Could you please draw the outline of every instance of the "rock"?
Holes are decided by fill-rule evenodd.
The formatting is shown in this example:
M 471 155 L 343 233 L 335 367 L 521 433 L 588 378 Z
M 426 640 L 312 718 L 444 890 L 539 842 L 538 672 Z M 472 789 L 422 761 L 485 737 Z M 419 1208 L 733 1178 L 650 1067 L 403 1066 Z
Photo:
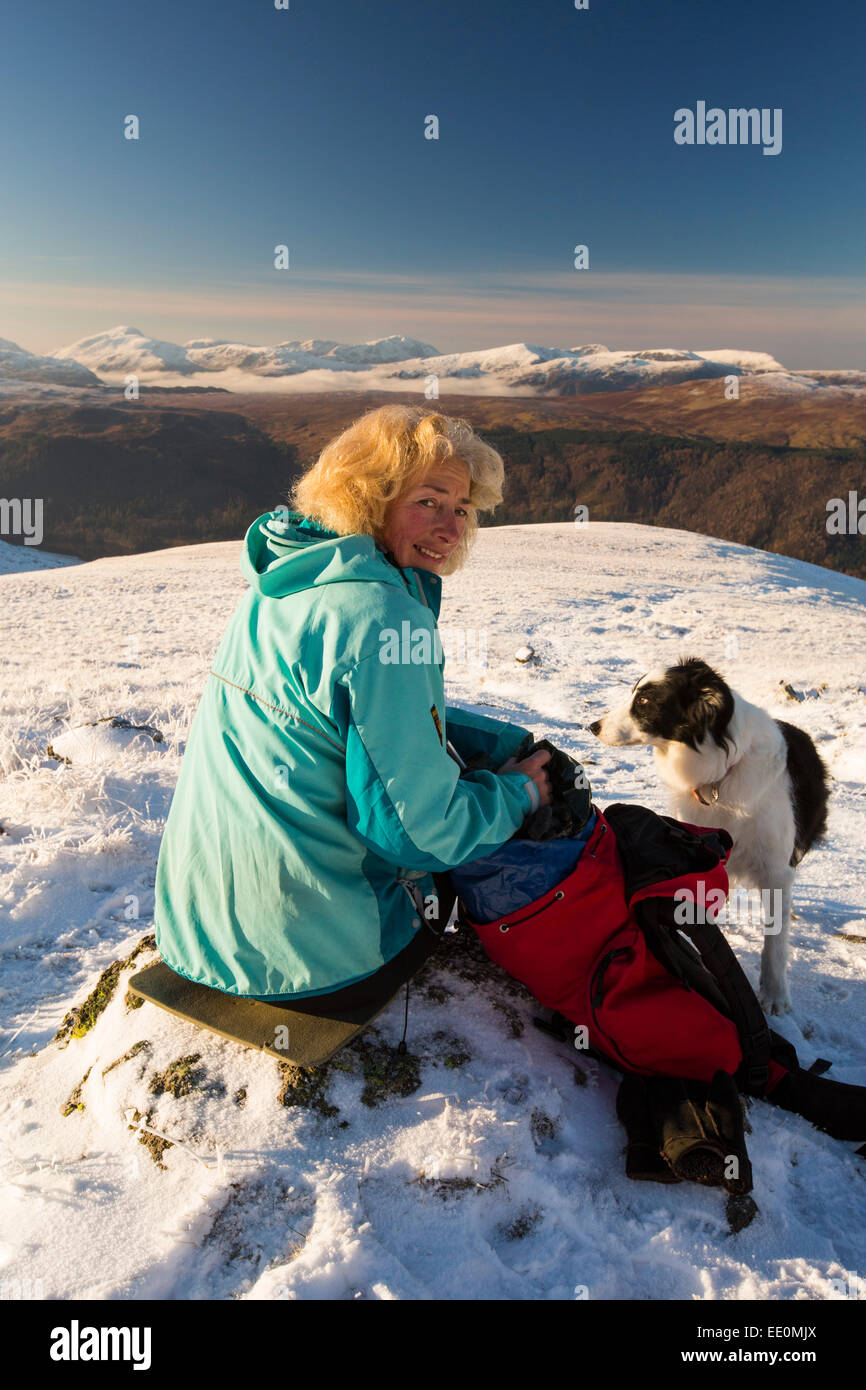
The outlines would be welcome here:
M 74 1089 L 65 1103 L 60 1109 L 60 1112 L 63 1117 L 67 1117 L 71 1114 L 77 1112 L 84 1111 L 85 1105 L 82 1096 L 82 1091 L 93 1067 L 87 1069 L 87 1071 Z
M 821 695 L 828 687 L 826 682 L 817 687 L 802 691 L 797 690 L 789 683 L 780 680 L 780 684 L 788 698 L 798 702 L 802 702 L 807 699 L 818 699 Z
M 154 745 L 163 745 L 161 751 L 168 747 L 160 730 L 152 725 L 137 726 L 124 717 L 107 716 L 98 720 L 67 728 L 47 746 L 47 756 L 68 765 L 91 764 L 110 761 L 131 748 L 137 750 L 152 749 Z

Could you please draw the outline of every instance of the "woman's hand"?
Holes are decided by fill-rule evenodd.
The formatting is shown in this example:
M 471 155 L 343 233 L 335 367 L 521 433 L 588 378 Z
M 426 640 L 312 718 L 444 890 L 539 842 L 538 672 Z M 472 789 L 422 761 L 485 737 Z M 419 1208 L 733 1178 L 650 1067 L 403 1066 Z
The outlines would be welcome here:
M 512 758 L 497 769 L 498 773 L 513 771 L 521 772 L 532 778 L 537 788 L 540 799 L 540 806 L 550 805 L 552 798 L 552 791 L 548 774 L 544 767 L 552 755 L 548 749 L 542 749 L 519 763 Z

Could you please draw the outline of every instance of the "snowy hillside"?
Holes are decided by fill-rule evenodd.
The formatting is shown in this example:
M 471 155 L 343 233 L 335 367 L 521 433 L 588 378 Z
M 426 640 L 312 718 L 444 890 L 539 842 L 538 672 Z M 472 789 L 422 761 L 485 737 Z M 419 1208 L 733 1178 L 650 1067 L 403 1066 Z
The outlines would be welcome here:
M 864 1266 L 865 1162 L 797 1117 L 755 1100 L 748 1109 L 757 1216 L 732 1234 L 721 1190 L 628 1182 L 614 1107 L 618 1075 L 554 1042 L 531 1025 L 540 1009 L 462 938 L 452 939 L 410 990 L 408 1052 L 389 1089 L 374 1078 L 403 1032 L 403 996 L 388 1008 L 362 1046 L 339 1056 L 318 1087 L 300 1087 L 274 1060 L 193 1028 L 148 1005 L 128 1008 L 125 980 L 149 955 L 155 859 L 188 728 L 227 618 L 244 590 L 234 542 L 0 576 L 0 960 L 0 1279 L 30 1279 L 46 1298 L 567 1299 L 584 1289 L 591 1299 L 830 1298 Z M 648 750 L 603 748 L 585 727 L 653 664 L 693 653 L 717 665 L 746 697 L 811 731 L 834 777 L 828 842 L 804 860 L 795 894 L 791 973 L 794 1012 L 776 1022 L 808 1066 L 817 1055 L 833 1060 L 832 1078 L 866 1085 L 866 679 L 866 583 L 806 564 L 683 532 L 596 522 L 483 530 L 468 569 L 446 580 L 442 619 L 450 700 L 526 724 L 584 758 L 598 804 L 628 799 L 666 810 Z M 71 1007 L 80 1005 L 114 961 L 114 990 L 89 1032 L 52 1041 Z M 734 946 L 755 982 L 761 939 L 754 924 L 733 924 Z M 513 654 L 527 642 L 540 660 L 520 665 Z
M 258 345 L 200 338 L 177 344 L 149 337 L 132 325 L 119 325 L 57 349 L 50 357 L 38 358 L 8 344 L 18 355 L 5 353 L 0 339 L 0 395 L 13 393 L 14 384 L 26 376 L 27 360 L 33 361 L 32 379 L 83 385 L 98 379 L 115 388 L 132 372 L 142 383 L 167 387 L 192 386 L 248 391 L 406 390 L 424 387 L 428 377 L 435 376 L 442 391 L 535 396 L 568 396 L 717 380 L 732 374 L 760 382 L 762 393 L 808 392 L 823 399 L 866 390 L 866 372 L 832 373 L 832 383 L 805 371 L 790 371 L 765 351 L 726 348 L 697 351 L 675 348 L 609 349 L 600 343 L 558 348 L 520 342 L 490 348 L 442 354 L 432 345 L 399 334 L 361 344 L 343 344 L 327 339 L 290 340 L 274 345 Z
M 99 378 L 78 360 L 60 361 L 55 355 L 41 356 L 30 352 L 8 339 L 0 338 L 0 382 L 10 383 L 21 382 L 81 387 L 98 386 Z
M 63 567 L 81 563 L 76 557 L 57 555 L 42 550 L 39 546 L 23 544 L 12 544 L 6 541 L 0 541 L 0 575 L 39 569 Z
M 107 379 L 132 371 L 144 378 L 240 371 L 254 377 L 289 376 L 319 368 L 335 372 L 342 372 L 361 367 L 373 367 L 436 353 L 434 348 L 417 340 L 398 335 L 362 344 L 341 344 L 333 340 L 294 340 L 263 347 L 212 339 L 195 339 L 181 345 L 147 337 L 135 326 L 119 325 L 113 329 L 84 338 L 57 350 L 53 355 L 58 360 L 80 362 Z

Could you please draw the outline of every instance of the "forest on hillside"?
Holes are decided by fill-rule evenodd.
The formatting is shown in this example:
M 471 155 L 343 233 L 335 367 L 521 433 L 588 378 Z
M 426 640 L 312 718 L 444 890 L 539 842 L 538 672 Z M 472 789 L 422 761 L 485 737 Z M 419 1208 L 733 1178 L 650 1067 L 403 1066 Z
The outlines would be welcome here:
M 285 502 L 293 480 L 316 456 L 284 426 L 279 438 L 239 412 L 155 406 L 136 410 L 118 406 L 0 410 L 0 496 L 43 498 L 43 549 L 90 559 L 206 541 L 240 538 L 256 515 Z M 866 462 L 861 447 L 804 448 L 748 442 L 732 442 L 630 429 L 550 427 L 538 430 L 496 426 L 478 430 L 505 458 L 507 483 L 504 501 L 485 525 L 572 521 L 576 506 L 585 506 L 591 521 L 627 521 L 688 530 L 799 558 L 866 578 L 866 536 L 827 533 L 827 502 L 853 491 L 866 499 Z

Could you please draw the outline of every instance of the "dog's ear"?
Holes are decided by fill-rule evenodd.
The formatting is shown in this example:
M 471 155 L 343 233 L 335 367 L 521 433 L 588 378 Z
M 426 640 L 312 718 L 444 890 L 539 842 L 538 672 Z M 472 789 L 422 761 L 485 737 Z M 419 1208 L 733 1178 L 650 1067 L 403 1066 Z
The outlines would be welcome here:
M 709 733 L 720 746 L 727 748 L 725 733 L 733 713 L 734 705 L 732 693 L 723 678 L 705 663 L 694 661 L 692 665 L 691 677 L 684 704 L 690 722 L 691 730 L 698 742 Z
M 724 711 L 726 706 L 725 691 L 711 684 L 705 684 L 697 687 L 696 697 L 692 706 L 696 716 L 706 726 Z

